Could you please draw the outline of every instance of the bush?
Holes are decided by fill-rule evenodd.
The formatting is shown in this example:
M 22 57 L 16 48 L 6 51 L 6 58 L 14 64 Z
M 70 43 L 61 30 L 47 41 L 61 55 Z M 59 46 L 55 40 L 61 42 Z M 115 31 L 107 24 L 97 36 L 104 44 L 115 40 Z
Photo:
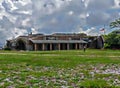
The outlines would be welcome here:
M 118 49 L 120 49 L 120 34 L 116 33 L 120 31 L 118 30 L 116 31 L 114 31 L 105 36 L 104 35 L 105 41 L 105 48 Z
M 7 47 L 3 49 L 6 50 L 10 51 L 12 49 Z

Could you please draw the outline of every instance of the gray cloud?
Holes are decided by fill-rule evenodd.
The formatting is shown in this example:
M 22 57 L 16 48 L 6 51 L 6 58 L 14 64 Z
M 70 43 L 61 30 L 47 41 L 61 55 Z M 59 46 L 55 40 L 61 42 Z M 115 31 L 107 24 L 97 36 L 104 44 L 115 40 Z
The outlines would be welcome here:
M 105 12 L 97 11 L 99 12 L 91 13 L 90 13 L 88 18 L 87 19 L 87 24 L 89 24 L 91 26 L 95 26 L 104 25 L 104 24 L 108 25 L 109 22 L 111 17 L 110 14 L 109 14 Z
M 99 30 L 97 26 L 101 26 L 105 24 L 107 25 L 114 19 L 119 17 L 120 16 L 119 9 L 120 8 L 118 0 L 16 0 L 3 0 L 1 1 L 0 2 L 0 41 L 3 42 L 7 39 L 13 37 L 13 35 L 15 36 L 22 35 L 26 34 L 26 33 L 34 30 L 36 32 L 34 33 L 41 32 L 45 33 L 62 32 L 80 32 L 93 33 L 93 32 L 89 32 L 94 29 L 94 34 L 98 31 L 95 30 Z M 15 34 L 17 31 L 17 35 Z M 80 26 L 80 30 L 79 28 Z
M 88 8 L 86 8 L 90 11 L 99 11 L 97 10 L 103 11 L 107 10 L 111 8 L 115 5 L 114 2 L 114 0 L 90 0 L 88 4 Z

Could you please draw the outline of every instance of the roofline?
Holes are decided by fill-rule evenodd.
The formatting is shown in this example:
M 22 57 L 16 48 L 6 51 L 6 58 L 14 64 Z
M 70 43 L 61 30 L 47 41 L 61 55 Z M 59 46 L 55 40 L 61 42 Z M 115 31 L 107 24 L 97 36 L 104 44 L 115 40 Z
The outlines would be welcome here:
M 86 41 L 80 40 L 29 40 L 33 42 L 34 43 L 38 43 L 36 44 L 43 43 L 88 43 Z

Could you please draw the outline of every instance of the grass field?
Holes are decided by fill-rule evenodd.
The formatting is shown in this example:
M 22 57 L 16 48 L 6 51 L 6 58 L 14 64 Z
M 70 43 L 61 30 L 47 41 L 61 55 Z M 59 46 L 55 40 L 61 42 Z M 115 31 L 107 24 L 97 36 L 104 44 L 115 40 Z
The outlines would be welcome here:
M 83 50 L 72 50 L 70 51 L 38 51 L 34 52 L 22 51 L 0 51 L 0 88 L 120 88 L 120 50 L 88 50 L 84 53 Z

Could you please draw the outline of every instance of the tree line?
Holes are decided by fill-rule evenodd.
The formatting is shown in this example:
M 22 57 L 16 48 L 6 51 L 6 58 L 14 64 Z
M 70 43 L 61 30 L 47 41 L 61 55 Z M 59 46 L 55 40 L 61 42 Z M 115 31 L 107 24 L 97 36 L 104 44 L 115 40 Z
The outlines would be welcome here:
M 118 49 L 120 49 L 120 29 L 118 29 L 112 32 L 107 35 L 104 35 L 105 41 L 105 48 Z M 110 23 L 110 27 L 113 28 L 120 28 L 120 18 L 118 19 L 117 19 L 114 21 Z

